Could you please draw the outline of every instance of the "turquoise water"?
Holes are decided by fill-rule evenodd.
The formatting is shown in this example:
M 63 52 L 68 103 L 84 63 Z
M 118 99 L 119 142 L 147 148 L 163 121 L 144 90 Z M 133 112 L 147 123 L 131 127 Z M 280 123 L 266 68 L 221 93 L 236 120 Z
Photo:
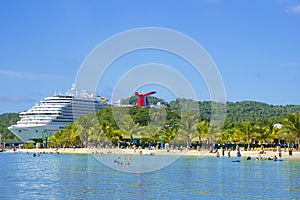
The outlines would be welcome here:
M 244 160 L 240 163 L 231 162 L 228 158 L 223 158 L 217 159 L 213 157 L 208 157 L 204 159 L 184 156 L 171 165 L 160 170 L 149 173 L 138 174 L 126 173 L 107 167 L 100 162 L 91 155 L 74 155 L 52 154 L 43 154 L 39 157 L 33 157 L 32 154 L 0 154 L 0 164 L 1 168 L 0 175 L 0 199 L 230 199 L 300 199 L 300 161 L 285 161 L 281 162 L 267 161 L 258 162 L 253 160 L 249 161 Z

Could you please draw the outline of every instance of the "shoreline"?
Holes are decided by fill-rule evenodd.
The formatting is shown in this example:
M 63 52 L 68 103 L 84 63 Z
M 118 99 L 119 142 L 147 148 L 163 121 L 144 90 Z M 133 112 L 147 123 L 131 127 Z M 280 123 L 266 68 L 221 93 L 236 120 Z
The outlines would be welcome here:
M 82 148 L 62 148 L 58 149 L 49 148 L 45 149 L 17 149 L 15 152 L 12 148 L 1 153 L 36 153 L 45 154 L 49 153 L 60 154 L 115 154 L 122 155 L 128 154 L 135 155 L 133 154 L 139 155 L 141 150 L 143 155 L 148 155 L 152 154 L 154 155 L 187 156 L 197 156 L 201 157 L 205 156 L 216 157 L 216 153 L 209 153 L 209 151 L 187 150 L 171 150 L 168 152 L 164 149 L 159 150 L 137 149 L 136 150 L 132 149 L 117 149 L 119 148 L 111 149 L 104 149 Z M 253 159 L 257 158 L 260 154 L 263 159 L 270 157 L 277 156 L 279 159 L 279 152 L 271 151 L 266 151 L 262 154 L 259 153 L 259 151 L 241 151 L 241 156 L 245 158 L 249 156 Z M 282 155 L 281 159 L 300 160 L 300 152 L 293 151 L 293 157 L 289 157 L 289 153 L 282 151 Z M 230 151 L 231 157 L 235 159 L 237 155 L 237 151 Z M 228 157 L 228 151 L 224 151 L 224 157 Z M 220 157 L 223 157 L 220 151 Z

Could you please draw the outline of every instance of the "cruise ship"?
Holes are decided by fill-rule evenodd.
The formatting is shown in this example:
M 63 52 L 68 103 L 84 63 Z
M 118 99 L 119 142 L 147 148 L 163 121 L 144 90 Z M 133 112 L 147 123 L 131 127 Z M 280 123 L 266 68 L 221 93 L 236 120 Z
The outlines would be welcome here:
M 100 99 L 93 94 L 89 93 L 86 91 L 81 91 L 77 90 L 74 84 L 71 89 L 64 95 L 60 95 L 55 94 L 51 97 L 47 97 L 38 103 L 28 110 L 19 114 L 21 119 L 15 125 L 11 125 L 8 129 L 19 138 L 24 142 L 33 141 L 40 141 L 52 135 L 57 131 L 64 128 L 67 125 L 76 120 L 79 116 L 107 107 L 107 105 L 103 97 Z

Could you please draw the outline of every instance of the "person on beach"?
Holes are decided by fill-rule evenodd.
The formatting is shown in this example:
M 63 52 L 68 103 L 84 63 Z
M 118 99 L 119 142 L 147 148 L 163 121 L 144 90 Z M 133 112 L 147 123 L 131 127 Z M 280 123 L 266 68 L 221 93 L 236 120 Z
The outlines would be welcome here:
M 222 154 L 223 158 L 225 154 L 225 151 L 223 147 L 222 149 Z
M 288 153 L 289 151 L 289 157 L 292 157 L 293 159 L 293 154 L 292 153 L 293 149 L 291 148 L 290 147 Z
M 284 151 L 285 153 L 288 146 L 287 143 L 284 143 Z
M 221 157 L 220 156 L 219 152 L 217 152 L 216 155 L 217 158 Z
M 231 154 L 230 156 L 230 148 L 228 151 L 228 156 L 230 159 Z
M 279 150 L 279 158 L 283 157 L 282 156 L 281 150 Z

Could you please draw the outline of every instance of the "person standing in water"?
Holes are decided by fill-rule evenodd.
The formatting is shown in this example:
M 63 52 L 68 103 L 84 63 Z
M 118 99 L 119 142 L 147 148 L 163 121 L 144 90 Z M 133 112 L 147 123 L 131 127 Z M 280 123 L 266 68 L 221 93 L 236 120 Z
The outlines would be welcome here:
M 237 153 L 237 160 L 240 160 L 241 156 L 240 150 L 238 148 Z

